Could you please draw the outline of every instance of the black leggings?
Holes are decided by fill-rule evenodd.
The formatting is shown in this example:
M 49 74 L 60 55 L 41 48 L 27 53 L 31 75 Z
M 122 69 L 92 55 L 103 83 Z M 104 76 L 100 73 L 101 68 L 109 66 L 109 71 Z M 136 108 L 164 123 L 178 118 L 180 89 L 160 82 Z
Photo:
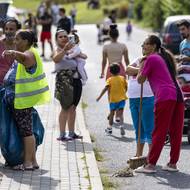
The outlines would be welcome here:
M 80 100 L 82 92 L 82 83 L 80 79 L 73 79 L 73 105 L 76 106 L 77 106 Z

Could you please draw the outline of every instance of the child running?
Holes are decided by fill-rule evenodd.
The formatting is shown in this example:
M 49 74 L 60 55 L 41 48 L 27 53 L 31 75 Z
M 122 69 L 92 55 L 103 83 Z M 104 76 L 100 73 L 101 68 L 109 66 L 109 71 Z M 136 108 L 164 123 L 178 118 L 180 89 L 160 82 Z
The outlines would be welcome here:
M 96 101 L 99 101 L 101 97 L 105 94 L 106 91 L 108 91 L 109 101 L 110 112 L 109 117 L 109 127 L 106 128 L 105 132 L 108 134 L 112 134 L 113 119 L 116 111 L 117 111 L 118 115 L 118 116 L 120 119 L 120 132 L 122 136 L 125 135 L 125 132 L 123 124 L 124 121 L 123 116 L 123 112 L 125 105 L 125 101 L 127 98 L 126 94 L 127 88 L 127 83 L 126 79 L 122 76 L 119 75 L 120 69 L 119 64 L 115 63 L 113 63 L 114 64 L 111 64 L 109 70 L 110 68 L 111 77 L 108 78 L 106 82 L 106 85 L 100 94 Z

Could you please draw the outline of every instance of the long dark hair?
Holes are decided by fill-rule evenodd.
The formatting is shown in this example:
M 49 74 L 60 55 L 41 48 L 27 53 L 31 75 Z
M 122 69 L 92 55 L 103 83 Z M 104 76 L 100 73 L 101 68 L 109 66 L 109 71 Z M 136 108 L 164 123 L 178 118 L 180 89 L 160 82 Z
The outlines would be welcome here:
M 111 38 L 116 39 L 119 37 L 119 32 L 117 28 L 117 25 L 115 24 L 111 24 L 110 27 L 109 34 Z
M 167 50 L 163 47 L 161 46 L 161 42 L 159 38 L 155 35 L 150 35 L 148 38 L 149 43 L 153 45 L 155 44 L 156 46 L 156 50 L 159 54 L 164 60 L 166 64 L 172 78 L 173 79 L 175 79 L 177 74 L 176 67 L 176 65 L 174 57 L 172 53 Z

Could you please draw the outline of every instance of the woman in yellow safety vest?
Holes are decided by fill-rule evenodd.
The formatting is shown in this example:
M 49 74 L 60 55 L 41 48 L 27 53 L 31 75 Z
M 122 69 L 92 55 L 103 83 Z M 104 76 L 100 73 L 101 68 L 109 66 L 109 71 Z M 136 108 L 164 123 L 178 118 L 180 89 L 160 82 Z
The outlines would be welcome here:
M 6 86 L 9 86 L 9 92 L 6 98 L 5 98 L 9 105 L 11 106 L 15 120 L 17 126 L 20 134 L 23 138 L 24 148 L 24 161 L 22 165 L 15 166 L 14 169 L 23 170 L 32 170 L 39 167 L 36 160 L 35 149 L 35 139 L 32 130 L 32 106 L 43 104 L 50 101 L 50 97 L 49 88 L 46 79 L 41 59 L 37 51 L 34 47 L 37 41 L 35 34 L 31 31 L 24 30 L 20 30 L 16 33 L 15 40 L 16 50 L 6 50 L 3 52 L 3 56 L 10 58 L 10 57 L 15 59 L 15 62 L 4 78 L 5 84 Z

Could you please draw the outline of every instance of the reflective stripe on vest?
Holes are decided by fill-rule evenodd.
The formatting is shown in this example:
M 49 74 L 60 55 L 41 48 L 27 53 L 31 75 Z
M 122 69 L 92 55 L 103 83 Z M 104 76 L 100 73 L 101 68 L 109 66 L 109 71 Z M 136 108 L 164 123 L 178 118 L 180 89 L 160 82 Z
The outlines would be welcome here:
M 37 76 L 39 77 L 32 78 L 20 79 L 16 79 L 16 82 L 14 83 L 19 84 L 33 82 L 40 80 L 45 78 L 45 73 L 42 73 L 44 74 Z
M 41 89 L 30 92 L 20 93 L 15 94 L 15 98 L 18 98 L 31 96 L 43 93 L 44 92 L 49 90 L 49 86 L 45 86 L 47 87 Z
M 40 57 L 37 50 L 34 48 L 30 48 L 30 50 L 33 54 L 35 56 L 37 67 L 36 66 L 36 71 L 32 74 L 28 73 L 26 70 L 25 66 L 19 63 L 18 64 L 15 82 L 15 96 L 14 105 L 15 109 L 23 109 L 28 108 L 46 103 L 50 101 L 50 94 L 48 85 L 45 74 L 43 70 L 43 65 Z

